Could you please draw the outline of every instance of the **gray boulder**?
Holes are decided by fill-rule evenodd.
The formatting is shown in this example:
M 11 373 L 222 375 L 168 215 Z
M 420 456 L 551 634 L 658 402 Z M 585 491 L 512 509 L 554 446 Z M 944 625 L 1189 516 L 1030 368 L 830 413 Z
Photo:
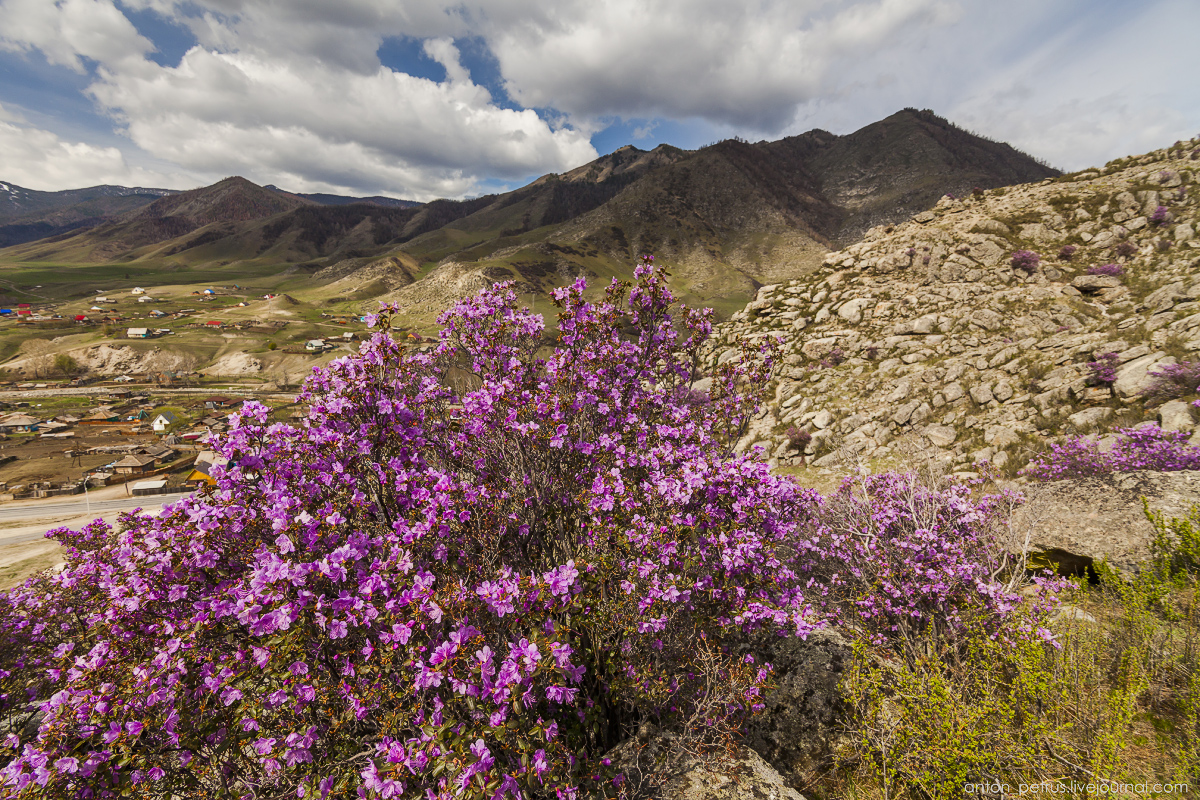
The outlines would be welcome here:
M 704 759 L 681 747 L 679 740 L 672 734 L 648 732 L 622 743 L 607 754 L 614 767 L 625 776 L 626 783 L 635 795 L 647 795 L 662 800 L 804 800 L 803 796 L 787 785 L 782 776 L 755 751 L 739 745 L 730 753 L 714 753 Z
M 1172 400 L 1162 405 L 1159 410 L 1160 427 L 1165 430 L 1172 431 L 1191 431 L 1195 426 L 1190 402 L 1185 400 Z
M 1121 571 L 1136 572 L 1140 564 L 1150 558 L 1155 529 L 1143 512 L 1142 497 L 1147 499 L 1151 510 L 1160 511 L 1168 517 L 1184 517 L 1200 499 L 1200 471 L 1165 472 L 1139 471 L 1135 472 L 1051 482 L 1032 486 L 1027 492 L 1030 501 L 1017 512 L 1012 529 L 1017 550 L 1028 533 L 1031 551 L 1048 553 L 1056 560 L 1084 566 L 1104 558 Z
M 849 667 L 853 653 L 850 641 L 833 629 L 821 629 L 802 640 L 794 637 L 776 638 L 760 643 L 754 650 L 759 659 L 774 665 L 776 686 L 764 699 L 765 709 L 752 723 L 745 740 L 750 747 L 765 758 L 793 785 L 803 785 L 805 776 L 831 759 L 845 707 L 838 687 L 843 671 Z

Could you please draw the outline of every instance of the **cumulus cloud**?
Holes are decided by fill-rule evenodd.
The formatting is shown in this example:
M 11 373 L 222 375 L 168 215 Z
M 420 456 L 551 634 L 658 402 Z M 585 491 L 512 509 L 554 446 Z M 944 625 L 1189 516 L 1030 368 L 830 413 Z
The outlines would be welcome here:
M 444 41 L 431 44 L 431 53 L 445 64 L 450 78 L 441 83 L 380 67 L 370 74 L 363 74 L 318 63 L 288 64 L 245 53 L 221 53 L 193 47 L 177 65 L 112 74 L 90 87 L 91 94 L 118 119 L 128 136 L 143 150 L 192 170 L 238 172 L 298 189 L 387 191 L 421 199 L 471 192 L 481 175 L 512 179 L 571 168 L 597 156 L 585 135 L 571 129 L 552 130 L 533 110 L 502 109 L 461 67 L 452 44 Z
M 119 9 L 109 0 L 4 0 L 0 5 L 0 49 L 24 51 L 36 48 L 41 51 L 49 62 L 67 67 L 79 73 L 86 71 L 82 57 L 111 67 L 139 58 L 155 49 L 153 43 L 141 35 Z
M 116 147 L 99 147 L 87 143 L 66 141 L 52 132 L 29 125 L 17 114 L 0 105 L 0 175 L 5 180 L 30 189 L 52 191 L 104 184 L 135 185 L 158 187 L 171 187 L 194 182 L 178 176 L 132 167 Z
M 762 0 L 746 4 L 712 0 L 667 0 L 650 4 L 636 0 L 561 3 L 487 34 L 513 99 L 528 107 L 552 107 L 580 116 L 597 116 L 699 118 L 747 129 L 778 132 L 791 121 L 799 105 L 820 95 L 840 59 L 884 46 L 909 26 L 933 24 L 951 17 L 952 6 L 940 0 L 871 0 L 851 5 L 823 0 Z

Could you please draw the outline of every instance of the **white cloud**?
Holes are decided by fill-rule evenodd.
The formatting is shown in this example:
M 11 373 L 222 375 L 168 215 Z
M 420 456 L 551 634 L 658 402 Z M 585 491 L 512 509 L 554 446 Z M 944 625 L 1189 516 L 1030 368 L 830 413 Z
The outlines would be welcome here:
M 52 132 L 30 126 L 17 114 L 0 106 L 0 178 L 30 189 L 53 191 L 102 184 L 136 185 L 152 187 L 171 187 L 195 183 L 176 175 L 169 175 L 130 166 L 121 151 L 114 147 L 98 147 L 87 143 L 65 141 Z
M 751 137 L 796 133 L 816 125 L 845 133 L 907 106 L 927 107 L 971 128 L 1068 167 L 1161 145 L 1200 127 L 1200 89 L 1192 77 L 1200 69 L 1191 33 L 1200 23 L 1200 7 L 1192 0 L 1151 0 L 1138 4 L 1084 0 L 1008 0 L 1004 4 L 951 0 L 627 0 L 221 0 L 0 0 L 0 49 L 42 51 L 51 62 L 93 75 L 90 94 L 146 156 L 173 162 L 189 174 L 219 177 L 235 173 L 301 190 L 392 193 L 421 199 L 477 193 L 483 180 L 511 180 L 576 166 L 596 156 L 589 139 L 617 118 L 636 123 L 635 138 L 650 137 L 665 119 Z M 161 66 L 144 58 L 153 48 L 121 13 L 121 8 L 151 10 L 190 30 L 198 44 L 176 64 Z M 379 61 L 380 45 L 401 37 L 445 68 L 446 80 L 430 80 L 389 69 Z M 506 98 L 493 97 L 458 49 L 465 38 L 482 44 L 495 59 Z
M 510 96 L 525 106 L 555 108 L 581 116 L 704 118 L 708 121 L 769 132 L 780 131 L 793 117 L 799 105 L 821 95 L 838 60 L 885 46 L 909 26 L 936 25 L 950 18 L 943 0 L 871 0 L 852 5 L 824 0 L 762 0 L 747 4 L 713 0 L 668 0 L 652 3 L 635 0 L 586 1 L 556 4 L 548 11 L 486 34 L 499 61 Z
M 146 53 L 154 50 L 154 45 L 139 34 L 126 17 L 108 0 L 1 0 L 0 5 L 0 48 L 11 50 L 39 49 L 51 63 L 65 66 L 79 73 L 86 72 L 81 57 L 112 66 L 139 59 Z
M 195 171 L 247 174 L 251 179 L 302 189 L 396 192 L 418 199 L 470 193 L 481 175 L 510 179 L 571 168 L 597 156 L 585 135 L 571 129 L 554 130 L 531 110 L 510 110 L 496 106 L 487 90 L 471 82 L 449 41 L 434 41 L 430 53 L 446 65 L 450 80 L 441 83 L 382 68 L 365 75 L 319 63 L 288 64 L 243 53 L 217 53 L 194 47 L 175 68 L 157 67 L 109 75 L 89 88 L 96 100 L 116 116 L 131 139 L 146 152 Z

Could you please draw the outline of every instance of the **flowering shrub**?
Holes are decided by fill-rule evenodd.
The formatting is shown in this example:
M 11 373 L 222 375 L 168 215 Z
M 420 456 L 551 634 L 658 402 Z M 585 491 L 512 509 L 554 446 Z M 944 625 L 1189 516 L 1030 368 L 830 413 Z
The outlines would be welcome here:
M 775 352 L 769 342 L 718 368 L 705 395 L 691 390 L 710 325 L 710 313 L 685 309 L 677 319 L 662 273 L 646 262 L 632 286 L 614 283 L 601 303 L 583 300 L 584 282 L 554 292 L 560 310 L 556 347 L 543 352 L 541 318 L 517 307 L 517 296 L 503 283 L 462 302 L 440 318 L 446 330 L 430 352 L 408 352 L 390 337 L 388 312 L 371 321 L 383 329 L 359 351 L 314 373 L 303 391 L 308 416 L 296 425 L 269 422 L 264 405 L 245 403 L 216 447 L 231 460 L 213 486 L 168 508 L 160 518 L 124 517 L 116 530 L 99 520 L 78 532 L 54 531 L 67 550 L 67 568 L 0 595 L 0 699 L 8 762 L 0 772 L 9 796 L 52 798 L 143 796 L 572 798 L 611 791 L 600 756 L 644 721 L 693 736 L 736 730 L 756 708 L 771 669 L 736 650 L 751 632 L 803 636 L 827 619 L 854 619 L 884 643 L 912 630 L 956 631 L 962 608 L 998 627 L 1017 601 L 1000 582 L 991 538 L 998 506 L 972 502 L 965 489 L 925 490 L 900 475 L 870 479 L 862 492 L 842 491 L 825 513 L 821 496 L 769 471 L 755 456 L 730 456 L 769 377 Z M 468 379 L 457 395 L 449 389 L 451 371 Z M 1044 632 L 1026 625 L 1003 635 L 1032 637 Z
M 1077 250 L 1076 246 L 1072 245 L 1065 245 L 1058 251 L 1058 259 L 1061 261 L 1070 261 Z
M 806 448 L 813 438 L 811 432 L 795 426 L 792 426 L 787 429 L 786 434 L 788 441 L 788 445 L 790 450 L 801 452 Z
M 1159 204 L 1149 218 L 1150 224 L 1161 227 L 1170 223 L 1172 216 L 1165 206 Z
M 1164 431 L 1154 424 L 1139 428 L 1117 429 L 1118 438 L 1113 448 L 1107 452 L 1101 452 L 1098 441 L 1092 437 L 1081 436 L 1071 437 L 1065 443 L 1052 445 L 1049 453 L 1032 461 L 1022 473 L 1039 480 L 1058 480 L 1140 470 L 1173 471 L 1200 469 L 1200 447 L 1186 445 L 1189 433 L 1178 431 Z
M 1091 275 L 1097 275 L 1117 277 L 1123 276 L 1125 272 L 1123 265 L 1112 263 L 1101 265 L 1094 265 L 1087 268 L 1086 274 Z
M 1148 403 L 1157 404 L 1194 394 L 1200 391 L 1200 362 L 1183 361 L 1178 363 L 1159 367 L 1149 373 L 1151 381 L 1141 393 Z
M 1020 597 L 993 577 L 1004 572 L 1006 552 L 1003 541 L 1008 514 L 1022 499 L 1011 491 L 974 500 L 969 485 L 932 486 L 912 474 L 885 474 L 846 478 L 820 509 L 822 559 L 814 568 L 821 590 L 810 597 L 829 617 L 847 622 L 867 634 L 874 643 L 910 644 L 918 634 L 951 642 L 974 625 L 985 625 L 993 636 L 1035 635 L 1049 640 L 1049 634 L 1037 624 L 1024 624 L 1002 629 L 1002 624 L 1018 606 Z M 1038 620 L 1037 609 L 1033 609 L 1027 620 Z
M 1123 241 L 1116 246 L 1114 251 L 1118 257 L 1131 257 L 1137 253 L 1137 247 L 1131 242 L 1127 241 Z
M 1013 253 L 1011 260 L 1011 264 L 1013 268 L 1023 271 L 1028 275 L 1032 275 L 1036 270 L 1040 262 L 1040 258 L 1037 253 L 1027 250 L 1019 250 Z
M 821 366 L 827 368 L 835 367 L 845 362 L 846 356 L 844 352 L 840 348 L 835 346 L 830 351 L 820 362 Z
M 1100 355 L 1097 359 L 1086 364 L 1089 370 L 1088 382 L 1092 385 L 1110 386 L 1116 381 L 1116 370 L 1120 363 L 1119 356 L 1115 351 Z
M 67 547 L 68 567 L 0 597 L 0 697 L 11 728 L 3 780 L 23 797 L 110 797 L 129 791 L 169 796 L 575 796 L 604 772 L 596 759 L 641 720 L 705 730 L 734 728 L 753 710 L 769 670 L 733 652 L 728 642 L 754 628 L 803 635 L 817 624 L 803 594 L 810 545 L 793 535 L 820 499 L 749 457 L 726 456 L 754 405 L 748 392 L 764 385 L 773 356 L 770 348 L 716 374 L 705 404 L 685 396 L 710 326 L 708 312 L 688 311 L 673 321 L 662 273 L 645 264 L 632 287 L 614 285 L 600 304 L 583 301 L 583 282 L 558 291 L 558 347 L 541 358 L 543 320 L 516 307 L 517 296 L 503 285 L 464 301 L 444 316 L 441 343 L 430 353 L 407 352 L 384 332 L 308 379 L 308 416 L 298 426 L 270 423 L 264 406 L 247 402 L 218 447 L 231 460 L 214 487 L 172 506 L 159 520 L 127 516 L 116 531 L 101 522 L 55 536 Z M 21 738 L 21 724 L 38 708 L 46 713 L 36 739 Z M 470 375 L 472 388 L 455 397 L 447 387 L 451 368 Z

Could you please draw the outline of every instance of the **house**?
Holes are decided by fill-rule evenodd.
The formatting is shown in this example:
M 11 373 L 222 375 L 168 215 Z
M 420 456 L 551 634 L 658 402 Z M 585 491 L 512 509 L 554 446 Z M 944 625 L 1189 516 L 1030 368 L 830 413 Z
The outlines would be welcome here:
M 141 295 L 145 294 L 145 290 L 141 287 L 135 287 L 131 292 L 132 295 Z
M 19 304 L 17 312 L 19 316 L 32 316 L 32 310 L 30 304 Z
M 113 469 L 119 474 L 141 474 L 152 470 L 155 463 L 154 457 L 147 455 L 130 455 L 113 465 Z
M 108 406 L 102 406 L 84 417 L 79 423 L 86 425 L 96 425 L 113 423 L 119 421 L 119 415 Z
M 111 303 L 116 302 L 111 300 L 105 296 L 100 296 L 95 298 L 93 302 L 96 304 L 105 303 Z
M 154 432 L 161 433 L 171 426 L 175 424 L 179 421 L 177 415 L 171 411 L 164 411 L 155 416 L 151 424 Z
M 131 492 L 133 496 L 141 496 L 163 494 L 167 492 L 167 479 L 140 481 L 131 485 Z
M 158 444 L 152 444 L 141 449 L 143 453 L 154 458 L 157 463 L 163 463 L 172 460 L 176 455 L 175 449 Z
M 150 316 L 155 317 L 161 317 L 166 315 L 165 312 L 158 309 L 155 309 L 150 312 Z
M 305 347 L 308 352 L 322 352 L 326 346 L 324 340 L 318 339 L 306 341 Z
M 0 419 L 0 429 L 9 432 L 14 432 L 18 431 L 31 432 L 36 430 L 40 424 L 40 420 L 28 415 L 18 412 L 6 416 Z
M 211 409 L 228 407 L 233 404 L 234 401 L 229 398 L 220 396 L 213 396 L 208 398 L 205 402 L 206 407 Z
M 213 327 L 218 328 L 222 327 L 223 322 L 217 321 L 210 321 L 206 323 L 206 327 Z
M 215 485 L 215 478 L 211 475 L 215 467 L 228 465 L 228 459 L 208 450 L 199 452 L 193 468 L 185 480 L 188 485 L 197 488 L 206 485 Z
M 156 302 L 154 298 L 150 296 L 146 295 L 138 298 L 138 303 L 145 303 L 150 302 L 148 303 Z
M 127 338 L 149 338 L 149 330 L 146 328 L 129 328 L 127 331 Z

